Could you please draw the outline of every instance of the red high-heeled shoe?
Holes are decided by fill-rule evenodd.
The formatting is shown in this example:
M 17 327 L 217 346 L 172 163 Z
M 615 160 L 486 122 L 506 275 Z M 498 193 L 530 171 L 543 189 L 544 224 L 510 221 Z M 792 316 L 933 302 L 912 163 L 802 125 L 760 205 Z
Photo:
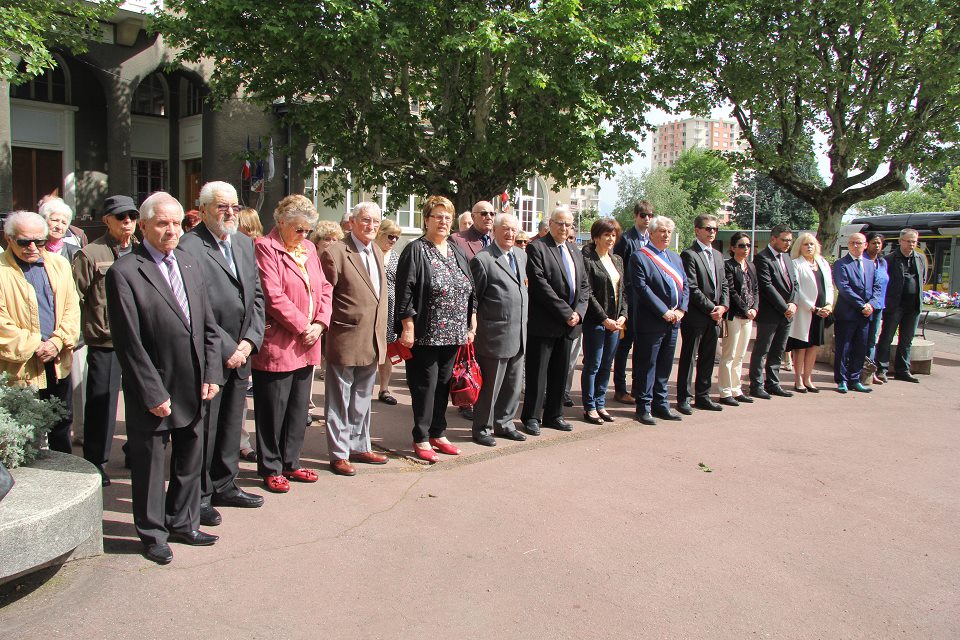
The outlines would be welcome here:
M 445 454 L 455 456 L 461 454 L 461 450 L 450 443 L 444 443 L 436 439 L 430 439 L 429 441 L 430 445 Z
M 434 463 L 439 462 L 439 458 L 436 453 L 432 448 L 423 449 L 417 446 L 417 443 L 414 443 L 413 448 L 416 456 L 420 459 L 430 463 Z

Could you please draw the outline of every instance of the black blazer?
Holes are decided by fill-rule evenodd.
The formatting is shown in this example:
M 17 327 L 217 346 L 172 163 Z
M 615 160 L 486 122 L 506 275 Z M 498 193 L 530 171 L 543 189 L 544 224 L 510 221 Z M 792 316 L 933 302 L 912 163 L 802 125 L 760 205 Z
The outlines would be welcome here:
M 413 317 L 415 336 L 423 336 L 427 331 L 431 320 L 428 313 L 433 271 L 426 256 L 427 249 L 433 245 L 424 235 L 406 244 L 400 256 L 397 268 L 394 318 L 395 330 L 398 335 L 402 332 L 402 319 Z M 447 245 L 456 257 L 458 266 L 473 286 L 473 278 L 469 263 L 463 251 L 448 238 Z M 471 317 L 476 308 L 475 291 L 471 289 L 466 325 L 469 329 Z
M 106 282 L 108 313 L 115 351 L 121 366 L 128 430 L 161 431 L 191 426 L 201 418 L 201 384 L 206 383 L 223 384 L 220 337 L 209 302 L 201 268 L 196 259 L 180 249 L 175 250 L 190 311 L 190 320 L 188 324 L 164 276 L 143 245 L 139 244 L 130 253 L 117 260 L 107 273 Z M 167 400 L 171 400 L 171 415 L 161 419 L 148 411 Z
M 529 243 L 527 250 L 527 276 L 530 301 L 528 335 L 542 337 L 576 337 L 582 333 L 582 322 L 587 310 L 590 293 L 590 286 L 585 270 L 581 253 L 574 245 L 566 243 L 574 268 L 575 286 L 573 307 L 568 302 L 570 292 L 557 244 L 551 235 L 548 234 Z M 567 326 L 567 321 L 575 311 L 580 315 L 580 322 L 573 327 Z
M 586 271 L 591 291 L 584 322 L 591 325 L 599 325 L 609 318 L 615 321 L 620 317 L 627 317 L 628 309 L 628 304 L 625 294 L 625 284 L 623 262 L 620 256 L 612 253 L 610 255 L 614 265 L 620 276 L 616 292 L 607 270 L 596 251 L 594 243 L 590 242 L 584 245 L 582 252 Z
M 789 256 L 783 257 L 789 281 L 784 278 L 782 269 L 769 246 L 755 255 L 754 262 L 757 273 L 759 301 L 758 312 L 756 319 L 757 323 L 777 324 L 788 320 L 784 317 L 788 304 L 796 302 L 797 292 L 799 284 L 793 263 Z
M 746 262 L 747 269 L 752 277 L 752 293 L 753 305 L 747 306 L 745 295 L 747 280 L 743 270 L 734 258 L 729 258 L 725 263 L 730 305 L 725 316 L 727 319 L 740 318 L 745 319 L 748 309 L 758 310 L 759 301 L 758 296 L 757 273 L 755 265 L 751 262 Z
M 198 260 L 207 285 L 207 292 L 222 343 L 222 359 L 225 363 L 235 352 L 241 340 L 248 340 L 253 346 L 252 353 L 256 353 L 262 344 L 265 323 L 264 300 L 252 240 L 239 232 L 231 236 L 231 246 L 239 277 L 235 276 L 229 267 L 216 239 L 203 222 L 181 238 L 179 247 Z M 236 370 L 239 378 L 249 377 L 251 359 Z M 228 372 L 224 370 L 224 379 Z
M 689 287 L 689 301 L 687 315 L 682 320 L 689 325 L 700 326 L 717 326 L 716 322 L 709 315 L 716 306 L 729 307 L 729 295 L 723 256 L 715 249 L 709 248 L 713 255 L 714 270 L 712 281 L 706 252 L 696 240 L 692 246 L 680 253 Z
M 922 292 L 927 276 L 926 263 L 915 249 L 911 258 L 904 256 L 899 247 L 895 247 L 886 257 L 889 280 L 885 296 L 885 309 L 900 307 L 904 281 L 904 270 L 908 267 L 911 260 L 915 263 L 918 276 L 918 289 L 917 298 L 918 310 L 922 300 Z

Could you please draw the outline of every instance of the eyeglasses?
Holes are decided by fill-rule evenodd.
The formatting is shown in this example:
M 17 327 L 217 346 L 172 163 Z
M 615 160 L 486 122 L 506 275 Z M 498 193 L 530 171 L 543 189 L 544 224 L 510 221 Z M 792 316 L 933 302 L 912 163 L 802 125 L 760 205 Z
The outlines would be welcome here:
M 573 223 L 571 222 L 562 222 L 555 220 L 551 220 L 550 223 L 564 228 L 573 227 Z
M 495 212 L 491 211 L 480 211 L 473 215 L 477 215 L 483 217 L 493 217 L 495 216 Z
M 641 214 L 637 214 L 636 213 L 637 217 L 641 217 L 649 219 L 651 219 L 656 216 L 654 215 L 656 214 L 648 213 L 639 213 Z
M 47 238 L 32 239 L 34 238 L 19 238 L 14 241 L 21 247 L 25 248 L 29 247 L 31 244 L 35 244 L 38 249 L 44 247 L 47 242 Z
M 752 248 L 750 247 L 753 246 L 749 243 L 740 243 L 734 246 L 737 248 L 746 249 Z
M 305 235 L 309 234 L 311 230 L 310 228 L 305 228 L 297 226 L 294 232 L 300 235 Z
M 453 218 L 449 215 L 434 214 L 434 215 L 427 216 L 440 222 L 448 222 L 446 223 L 452 222 Z
M 388 240 L 389 240 L 392 242 L 396 242 L 399 238 L 401 236 L 397 235 L 387 235 Z
M 516 244 L 520 246 L 525 246 L 528 244 L 528 240 L 516 240 L 515 243 Z
M 129 220 L 137 221 L 139 214 L 135 212 L 128 212 L 124 213 L 114 214 L 115 219 L 122 222 Z
M 355 218 L 355 222 L 357 222 L 362 225 L 379 226 L 381 221 L 379 219 L 375 219 L 371 217 L 367 216 L 362 218 Z
M 226 213 L 231 211 L 235 214 L 239 214 L 241 210 L 241 206 L 238 204 L 231 205 L 225 204 L 217 204 L 217 211 L 220 213 Z
M 699 228 L 709 233 L 715 233 L 718 231 L 718 227 L 701 227 Z

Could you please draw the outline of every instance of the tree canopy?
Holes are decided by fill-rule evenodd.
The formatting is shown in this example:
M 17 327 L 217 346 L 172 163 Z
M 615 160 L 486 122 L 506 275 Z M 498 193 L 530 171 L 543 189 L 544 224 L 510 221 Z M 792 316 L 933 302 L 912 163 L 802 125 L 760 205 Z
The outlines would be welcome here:
M 818 215 L 811 205 L 801 200 L 769 176 L 760 171 L 743 168 L 738 172 L 736 181 L 739 193 L 733 200 L 734 208 L 733 218 L 739 227 L 748 229 L 753 228 L 754 202 L 754 194 L 756 194 L 756 229 L 769 229 L 778 224 L 785 224 L 796 230 L 814 229 L 818 222 Z M 816 161 L 811 153 L 793 169 L 796 173 L 812 183 L 823 185 L 823 180 L 818 171 Z
M 51 47 L 61 47 L 77 54 L 87 51 L 88 41 L 100 39 L 102 21 L 112 16 L 122 0 L 107 0 L 96 3 L 79 2 L 72 0 L 5 0 L 0 5 L 0 49 L 5 53 L 0 59 L 0 79 L 19 84 L 55 66 L 56 62 L 51 52 Z
M 459 211 L 481 198 L 491 198 L 535 174 L 552 176 L 560 185 L 594 179 L 624 161 L 647 126 L 642 115 L 658 96 L 650 55 L 658 28 L 656 12 L 663 4 L 658 0 L 581 0 L 510 2 L 499 0 L 424 0 L 293 2 L 264 3 L 258 0 L 168 0 L 156 24 L 168 41 L 181 47 L 183 60 L 213 59 L 213 93 L 220 99 L 235 93 L 266 106 L 282 103 L 288 106 L 287 120 L 312 144 L 320 162 L 336 161 L 331 178 L 321 185 L 329 202 L 337 198 L 349 182 L 363 190 L 388 183 L 394 195 L 438 193 L 452 197 Z
M 689 194 L 689 201 L 695 215 L 706 214 L 715 214 L 729 198 L 732 186 L 733 166 L 718 152 L 694 147 L 683 152 L 668 170 L 671 180 L 676 183 Z
M 752 164 L 819 212 L 821 242 L 826 248 L 834 245 L 844 211 L 856 203 L 907 188 L 906 175 L 911 167 L 930 171 L 947 161 L 951 146 L 960 141 L 960 17 L 955 0 L 835 0 L 775 2 L 771 0 L 689 0 L 680 10 L 664 12 L 665 45 L 656 52 L 660 68 L 673 70 L 686 87 L 679 92 L 680 106 L 700 113 L 719 104 L 730 104 L 750 147 Z M 819 186 L 794 170 L 819 135 L 825 138 L 832 178 Z
M 634 225 L 634 204 L 643 199 L 650 201 L 656 214 L 670 217 L 676 223 L 676 231 L 680 246 L 685 247 L 693 239 L 693 221 L 697 214 L 690 203 L 690 194 L 677 182 L 671 179 L 670 171 L 665 168 L 658 168 L 638 174 L 627 172 L 621 175 L 618 180 L 618 195 L 613 214 L 625 231 Z

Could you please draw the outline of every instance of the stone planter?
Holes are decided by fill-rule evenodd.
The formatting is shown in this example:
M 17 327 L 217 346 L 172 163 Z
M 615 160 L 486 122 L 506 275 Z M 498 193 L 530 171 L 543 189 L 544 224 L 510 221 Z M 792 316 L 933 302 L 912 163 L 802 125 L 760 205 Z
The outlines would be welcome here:
M 94 466 L 81 457 L 55 452 L 45 452 L 33 465 L 10 470 L 16 483 L 10 492 L 0 503 L 0 583 L 55 563 L 102 554 L 102 491 L 100 475 Z

